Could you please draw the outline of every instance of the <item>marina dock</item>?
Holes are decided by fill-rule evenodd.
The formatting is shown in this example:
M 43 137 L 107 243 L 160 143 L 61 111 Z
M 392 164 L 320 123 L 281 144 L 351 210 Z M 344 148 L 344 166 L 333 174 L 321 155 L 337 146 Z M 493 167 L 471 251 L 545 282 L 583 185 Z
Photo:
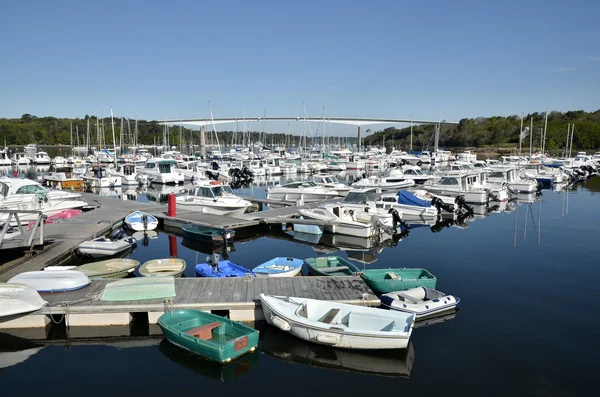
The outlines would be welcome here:
M 373 293 L 360 277 L 327 277 L 300 276 L 279 278 L 257 278 L 253 277 L 216 279 L 210 278 L 187 278 L 175 279 L 176 296 L 172 298 L 134 301 L 100 301 L 102 292 L 107 283 L 116 280 L 95 280 L 88 286 L 75 291 L 40 295 L 50 304 L 37 312 L 8 322 L 0 323 L 0 329 L 15 328 L 45 327 L 51 320 L 60 321 L 64 318 L 68 326 L 105 326 L 129 324 L 132 318 L 141 318 L 151 324 L 155 324 L 158 317 L 168 310 L 188 308 L 226 314 L 233 320 L 242 321 L 263 320 L 259 297 L 260 293 L 275 295 L 301 297 L 368 306 L 380 306 L 380 300 Z

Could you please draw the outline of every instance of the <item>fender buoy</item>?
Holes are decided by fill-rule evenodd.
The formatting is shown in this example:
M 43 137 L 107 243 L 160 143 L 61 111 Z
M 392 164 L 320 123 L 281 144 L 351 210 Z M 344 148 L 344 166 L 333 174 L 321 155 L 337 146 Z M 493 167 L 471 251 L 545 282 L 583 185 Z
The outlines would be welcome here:
M 321 343 L 330 345 L 334 345 L 338 343 L 339 341 L 339 337 L 334 335 L 329 335 L 319 334 L 321 335 L 317 335 L 316 340 Z
M 290 324 L 286 321 L 278 316 L 271 316 L 271 320 L 272 324 L 283 331 L 289 331 L 291 328 Z

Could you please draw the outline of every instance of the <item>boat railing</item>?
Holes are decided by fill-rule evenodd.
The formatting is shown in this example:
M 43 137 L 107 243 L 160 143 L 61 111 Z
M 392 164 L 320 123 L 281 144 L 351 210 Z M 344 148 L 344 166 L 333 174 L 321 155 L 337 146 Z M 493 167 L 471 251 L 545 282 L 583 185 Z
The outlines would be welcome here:
M 44 226 L 45 216 L 42 211 L 32 210 L 0 210 L 0 215 L 5 214 L 9 214 L 0 232 L 0 249 L 6 249 L 22 247 L 29 247 L 29 250 L 33 248 L 34 239 L 37 231 L 39 228 L 39 244 L 44 245 Z M 20 219 L 19 214 L 37 214 L 37 218 L 33 227 L 31 228 L 29 237 L 25 244 L 25 231 L 24 227 L 26 224 Z M 18 231 L 18 238 L 7 238 L 7 231 L 11 228 L 11 222 L 16 223 L 16 227 Z

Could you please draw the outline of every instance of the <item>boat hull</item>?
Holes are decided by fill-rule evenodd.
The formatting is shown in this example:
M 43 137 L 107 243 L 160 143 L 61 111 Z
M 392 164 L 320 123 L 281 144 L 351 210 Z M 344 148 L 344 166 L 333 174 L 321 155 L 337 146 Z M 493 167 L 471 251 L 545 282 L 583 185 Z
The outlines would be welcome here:
M 371 269 L 363 270 L 360 275 L 364 282 L 376 293 L 389 293 L 395 291 L 399 291 L 419 287 L 425 287 L 435 289 L 437 280 L 435 276 L 425 269 L 419 268 L 403 268 L 399 269 Z

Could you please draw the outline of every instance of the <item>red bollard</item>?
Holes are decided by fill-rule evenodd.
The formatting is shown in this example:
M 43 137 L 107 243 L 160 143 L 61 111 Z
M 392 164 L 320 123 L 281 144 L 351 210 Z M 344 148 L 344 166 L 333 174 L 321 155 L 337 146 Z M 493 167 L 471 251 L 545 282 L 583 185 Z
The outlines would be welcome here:
M 174 194 L 169 194 L 168 197 L 168 208 L 167 215 L 171 217 L 175 217 L 176 215 L 176 195 Z
M 170 235 L 168 236 L 169 244 L 169 249 L 170 257 L 177 257 L 178 255 L 177 243 L 177 239 L 176 236 Z

